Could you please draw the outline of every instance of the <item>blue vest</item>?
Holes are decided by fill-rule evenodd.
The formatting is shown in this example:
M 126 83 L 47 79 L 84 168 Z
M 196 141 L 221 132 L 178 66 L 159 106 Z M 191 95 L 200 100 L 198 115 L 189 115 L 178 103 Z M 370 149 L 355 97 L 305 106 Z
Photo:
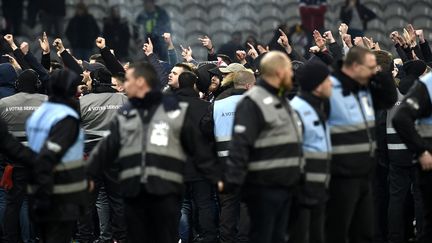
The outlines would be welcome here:
M 331 147 L 330 134 L 328 129 L 325 129 L 319 118 L 317 113 L 311 105 L 300 97 L 296 96 L 291 102 L 292 107 L 297 111 L 301 118 L 304 130 L 303 131 L 303 150 L 308 153 L 322 153 L 326 154 L 331 151 Z M 328 155 L 324 155 L 323 159 L 328 159 Z
M 343 89 L 341 82 L 336 78 L 331 75 L 331 79 L 333 86 L 333 91 L 330 100 L 330 114 L 328 122 L 330 129 L 332 144 L 332 174 L 344 176 L 365 176 L 370 173 L 374 162 L 372 158 L 375 148 L 374 130 L 375 122 L 375 118 L 372 100 L 369 90 L 361 90 L 356 94 L 351 92 L 344 96 Z
M 243 95 L 234 95 L 217 101 L 214 104 L 213 114 L 214 124 L 214 133 L 216 141 L 216 145 L 217 153 L 219 158 L 226 158 L 228 155 L 228 146 L 231 139 L 232 132 L 236 107 Z
M 85 179 L 83 159 L 84 145 L 84 134 L 82 130 L 80 130 L 79 135 L 76 141 L 66 152 L 62 158 L 60 163 L 54 169 L 54 183 L 53 194 L 69 194 L 84 191 L 87 187 L 87 182 Z M 44 102 L 29 118 L 26 125 L 26 129 L 28 140 L 28 145 L 34 152 L 39 153 L 42 148 L 47 141 L 50 131 L 58 122 L 69 116 L 79 119 L 78 113 L 66 105 L 48 102 Z M 55 149 L 56 144 L 47 145 Z
M 50 131 L 58 122 L 69 116 L 79 119 L 78 113 L 69 107 L 65 105 L 52 103 L 50 102 L 45 102 L 41 107 L 34 112 L 27 122 L 26 129 L 27 134 L 28 138 L 29 147 L 34 151 L 38 153 L 46 141 Z M 82 160 L 83 156 L 84 140 L 83 132 L 81 130 L 79 136 L 77 140 L 68 150 L 62 158 L 62 162 L 66 163 L 79 160 Z
M 421 137 L 426 138 L 432 138 L 432 116 L 429 117 L 420 119 L 418 119 L 416 127 Z M 423 83 L 426 87 L 430 98 L 431 98 L 431 104 L 432 102 L 432 73 L 429 73 L 419 79 L 419 81 Z M 407 102 L 409 102 L 408 99 Z
M 324 126 L 314 108 L 306 101 L 300 97 L 296 96 L 291 102 L 292 107 L 296 110 L 302 120 L 303 128 L 303 150 L 306 163 L 304 168 L 305 176 L 305 182 L 302 189 L 301 199 L 307 203 L 315 204 L 327 200 L 327 189 L 330 178 L 329 169 L 330 171 L 331 145 L 329 128 L 327 122 Z

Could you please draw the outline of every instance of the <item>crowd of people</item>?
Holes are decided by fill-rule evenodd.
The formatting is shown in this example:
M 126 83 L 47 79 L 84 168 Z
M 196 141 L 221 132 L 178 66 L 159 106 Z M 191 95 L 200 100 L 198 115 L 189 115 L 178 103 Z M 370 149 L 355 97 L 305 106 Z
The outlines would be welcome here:
M 410 25 L 388 34 L 398 55 L 394 56 L 369 37 L 362 36 L 367 21 L 375 16 L 356 1 L 348 1 L 341 13 L 354 27 L 341 23 L 337 37 L 331 31 L 311 29 L 311 45 L 305 54 L 292 41 L 285 24 L 275 30 L 275 37 L 267 47 L 251 37 L 243 46 L 240 32 L 234 34 L 231 42 L 218 48 L 209 36 L 196 36 L 207 52 L 207 60 L 196 60 L 191 47 L 183 45 L 177 53 L 171 33 L 162 28 L 152 34 L 139 34 L 146 37 L 142 50 L 145 60 L 131 63 L 121 61 L 126 52 L 112 50 L 110 42 L 96 31 L 84 33 L 92 38 L 92 42 L 79 47 L 84 42 L 73 34 L 84 26 L 95 29 L 92 20 L 71 21 L 72 30 L 66 33 L 71 49 L 61 39 L 43 32 L 39 40 L 40 50 L 31 50 L 27 42 L 17 43 L 13 34 L 5 34 L 0 40 L 0 161 L 2 174 L 0 182 L 0 222 L 1 242 L 20 242 L 69 243 L 72 239 L 78 242 L 225 243 L 243 242 L 258 243 L 334 243 L 363 242 L 398 243 L 413 241 L 424 243 L 432 242 L 432 154 L 432 53 L 424 32 Z M 140 16 L 149 33 L 155 29 L 159 8 L 153 5 L 154 13 Z M 86 9 L 79 4 L 80 17 L 86 16 Z M 111 31 L 121 31 L 113 21 Z M 326 12 L 324 6 L 314 9 Z M 97 54 L 87 51 L 97 48 Z

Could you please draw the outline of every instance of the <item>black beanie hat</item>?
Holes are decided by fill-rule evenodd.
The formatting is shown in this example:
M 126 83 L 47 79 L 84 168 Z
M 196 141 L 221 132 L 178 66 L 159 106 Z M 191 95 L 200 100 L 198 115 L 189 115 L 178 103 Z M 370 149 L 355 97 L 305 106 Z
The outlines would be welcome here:
M 196 83 L 197 83 L 198 79 L 197 75 L 194 74 L 194 73 L 187 71 L 182 73 L 181 73 L 178 78 L 179 88 L 193 88 Z
M 307 61 L 304 65 L 300 66 L 296 71 L 295 75 L 298 81 L 302 91 L 312 91 L 317 87 L 328 77 L 330 73 L 329 69 L 325 64 L 320 61 Z
M 31 69 L 27 69 L 22 72 L 18 77 L 17 81 L 16 82 L 16 90 L 19 92 L 35 93 L 38 91 L 38 87 L 40 82 L 38 76 L 38 75 L 35 71 Z
M 405 62 L 403 65 L 404 70 L 406 74 L 414 77 L 417 78 L 423 74 L 426 70 L 427 65 L 426 64 L 423 60 L 412 60 Z

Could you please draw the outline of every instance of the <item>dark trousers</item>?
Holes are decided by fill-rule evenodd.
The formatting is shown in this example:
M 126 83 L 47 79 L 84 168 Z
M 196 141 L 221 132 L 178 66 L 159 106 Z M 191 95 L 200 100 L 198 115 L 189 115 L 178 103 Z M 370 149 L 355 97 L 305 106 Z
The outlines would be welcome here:
M 191 196 L 192 204 L 193 206 L 192 210 L 194 215 L 196 215 L 197 222 L 192 224 L 195 225 L 196 231 L 199 235 L 199 242 L 208 243 L 213 243 L 217 242 L 217 208 L 215 198 L 215 189 L 213 185 L 208 181 L 203 180 L 201 181 L 188 182 L 187 185 L 188 192 Z
M 387 224 L 388 217 L 387 210 L 388 212 L 389 198 L 388 167 L 382 163 L 377 163 L 372 183 L 372 187 L 374 207 L 374 214 L 375 218 L 374 222 L 374 226 L 373 243 L 387 243 L 388 227 L 388 222 Z
M 19 167 L 15 167 L 13 173 L 13 188 L 7 192 L 6 197 L 6 205 L 5 209 L 3 223 L 4 221 L 3 228 L 4 236 L 3 241 L 4 243 L 8 242 L 15 243 L 21 241 L 21 235 L 24 242 L 32 242 L 35 240 L 31 223 L 29 218 L 28 203 L 24 203 L 26 199 L 26 187 L 28 182 L 29 176 L 28 170 L 24 168 Z
M 40 230 L 40 234 L 41 242 L 46 243 L 70 243 L 72 238 L 73 232 L 75 225 L 76 221 L 54 221 L 50 222 L 38 223 L 39 228 Z
M 417 232 L 417 236 L 420 236 L 422 231 L 422 217 L 423 219 L 422 211 L 421 196 L 419 192 L 415 178 L 416 171 L 416 167 L 412 166 L 406 167 L 390 165 L 389 178 L 389 182 L 390 198 L 388 210 L 388 227 L 389 235 L 388 237 L 389 243 L 399 243 L 406 242 L 405 227 L 406 204 L 407 200 L 406 200 L 410 193 L 413 193 Z
M 162 196 L 150 194 L 144 191 L 142 191 L 137 197 L 131 198 L 125 198 L 125 212 L 129 243 L 173 243 L 178 242 L 178 232 L 180 213 L 180 207 L 181 203 L 180 196 L 176 195 L 164 195 Z
M 232 194 L 219 194 L 219 200 L 221 209 L 219 226 L 220 228 L 220 243 L 227 243 L 248 242 L 248 237 L 250 220 L 249 217 L 246 204 L 240 201 L 240 193 L 234 193 Z
M 97 219 L 96 215 L 95 205 L 98 193 L 99 193 L 100 185 L 100 181 L 96 179 L 95 184 L 95 189 L 91 194 L 89 198 L 90 202 L 87 205 L 84 214 L 80 216 L 80 217 L 77 223 L 77 231 L 74 238 L 78 240 L 80 242 L 91 242 L 96 239 L 95 219 Z
M 119 184 L 114 181 L 110 180 L 105 177 L 101 183 L 100 189 L 96 203 L 98 214 L 100 226 L 100 239 L 105 240 L 109 240 L 112 238 L 118 240 L 122 240 L 126 239 L 126 227 L 124 211 L 124 204 L 123 199 L 120 194 Z
M 419 176 L 418 179 L 418 183 L 420 191 L 422 198 L 424 220 L 423 223 L 423 228 L 422 233 L 420 239 L 420 243 L 428 243 L 432 242 L 432 172 L 428 171 L 428 172 L 424 171 L 419 168 L 418 171 Z
M 286 187 L 275 187 L 256 185 L 247 185 L 243 190 L 243 197 L 249 211 L 250 219 L 250 224 L 249 243 L 282 243 L 286 242 L 287 236 L 287 228 L 291 205 L 294 197 L 294 189 Z
M 333 243 L 355 243 L 372 242 L 373 222 L 373 205 L 370 178 L 360 178 L 334 177 L 331 178 L 329 190 L 329 200 L 327 206 L 326 229 L 326 242 Z
M 325 238 L 324 235 L 325 211 L 326 207 L 325 203 L 312 206 L 308 206 L 300 205 L 296 208 L 295 208 L 297 216 L 293 223 L 289 240 L 290 243 L 324 243 Z

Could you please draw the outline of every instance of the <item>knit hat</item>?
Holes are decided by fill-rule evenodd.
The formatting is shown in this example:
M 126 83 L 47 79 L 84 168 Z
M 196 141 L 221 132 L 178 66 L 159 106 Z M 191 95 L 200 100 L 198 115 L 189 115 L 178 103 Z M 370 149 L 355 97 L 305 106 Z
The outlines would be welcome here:
M 198 80 L 198 77 L 194 73 L 188 71 L 181 73 L 178 78 L 179 88 L 193 88 L 196 82 L 197 84 Z
M 305 64 L 299 67 L 296 72 L 296 76 L 302 91 L 312 91 L 316 88 L 329 76 L 330 72 L 327 66 L 323 63 L 319 61 L 306 61 Z
M 417 78 L 423 74 L 426 70 L 426 63 L 422 60 L 412 60 L 405 62 L 403 65 L 404 70 L 406 74 L 406 75 L 410 75 L 415 77 L 416 78 Z

